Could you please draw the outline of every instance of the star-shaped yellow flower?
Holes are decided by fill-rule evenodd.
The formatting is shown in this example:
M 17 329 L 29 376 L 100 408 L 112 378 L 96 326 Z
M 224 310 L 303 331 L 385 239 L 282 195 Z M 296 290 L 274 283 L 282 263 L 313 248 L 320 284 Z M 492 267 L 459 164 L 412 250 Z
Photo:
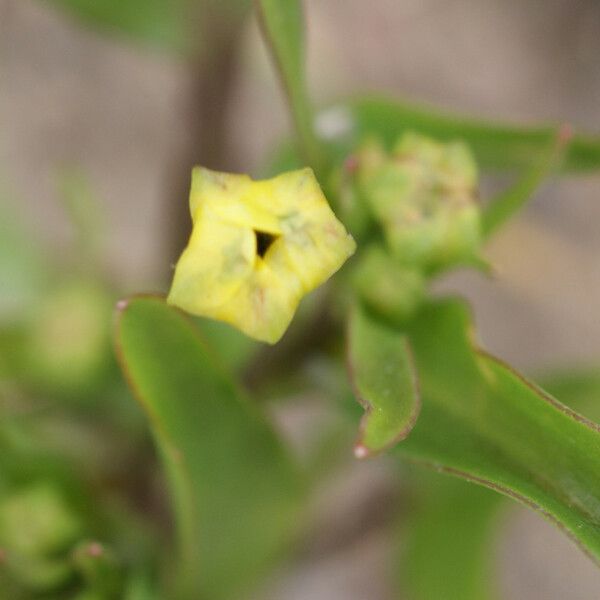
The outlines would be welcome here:
M 328 279 L 355 250 L 355 242 L 332 212 L 311 169 L 307 168 L 282 174 L 271 179 L 254 181 L 246 175 L 220 173 L 197 166 L 193 171 L 190 201 L 193 229 L 190 240 L 177 264 L 168 302 L 188 312 L 230 323 L 251 337 L 270 343 L 276 343 L 286 330 L 302 297 Z

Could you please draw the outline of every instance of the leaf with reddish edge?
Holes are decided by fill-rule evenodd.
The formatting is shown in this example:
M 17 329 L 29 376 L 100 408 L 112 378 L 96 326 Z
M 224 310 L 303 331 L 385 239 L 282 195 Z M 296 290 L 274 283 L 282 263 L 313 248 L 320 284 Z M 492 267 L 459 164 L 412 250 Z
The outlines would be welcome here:
M 500 517 L 509 504 L 502 496 L 484 488 L 450 477 L 420 470 L 414 471 L 415 488 L 418 501 L 398 541 L 402 548 L 399 565 L 401 585 L 408 590 L 413 600 L 437 600 L 442 597 L 446 600 L 492 600 L 497 598 L 497 583 L 493 574 L 494 550 L 502 521 Z M 545 388 L 571 408 L 594 420 L 600 419 L 600 372 L 596 369 L 579 369 L 549 374 L 542 378 Z
M 535 194 L 552 173 L 559 170 L 560 164 L 564 161 L 565 152 L 572 137 L 572 129 L 568 126 L 560 127 L 545 153 L 541 155 L 539 162 L 528 168 L 514 184 L 494 198 L 485 208 L 482 215 L 482 228 L 484 237 L 488 237 L 498 230 L 514 215 L 518 212 L 532 199 Z
M 346 136 L 338 149 L 342 155 L 352 151 L 357 142 L 367 137 L 378 137 L 391 147 L 403 132 L 410 130 L 442 140 L 462 140 L 468 144 L 475 155 L 478 165 L 484 170 L 499 171 L 527 168 L 537 165 L 555 138 L 558 127 L 556 124 L 527 126 L 485 120 L 448 112 L 437 108 L 410 104 L 398 99 L 375 95 L 355 98 L 330 108 L 331 114 L 336 115 L 341 124 L 345 123 Z M 600 136 L 574 132 L 564 150 L 564 160 L 560 166 L 562 174 L 571 173 L 576 174 L 593 172 L 600 169 Z
M 116 327 L 116 346 L 120 364 L 131 388 L 147 415 L 167 476 L 178 537 L 177 573 L 174 579 L 175 597 L 226 600 L 239 596 L 270 570 L 274 561 L 282 558 L 300 523 L 299 512 L 304 486 L 302 475 L 260 410 L 245 398 L 225 370 L 216 364 L 215 356 L 188 319 L 181 312 L 166 305 L 163 299 L 155 297 L 138 297 L 119 303 Z
M 600 422 L 600 368 L 579 368 L 573 369 L 564 369 L 545 374 L 541 379 L 543 383 L 542 387 L 571 408 L 593 421 Z
M 348 349 L 347 360 L 349 373 L 356 397 L 366 410 L 361 422 L 359 437 L 355 445 L 354 451 L 357 458 L 365 458 L 382 451 L 405 439 L 415 424 L 420 408 L 420 401 L 416 373 L 408 339 L 399 331 L 372 317 L 361 306 L 356 306 L 351 315 L 348 334 Z
M 314 131 L 312 109 L 306 85 L 305 64 L 305 33 L 302 0 L 254 0 L 256 12 L 267 47 L 272 57 L 287 98 L 292 118 L 294 122 L 300 151 L 304 158 L 320 177 L 323 173 L 326 159 L 321 144 Z
M 496 490 L 537 510 L 560 527 L 596 561 L 600 560 L 600 429 L 535 386 L 500 361 L 477 348 L 470 338 L 471 320 L 465 304 L 454 299 L 427 304 L 406 328 L 413 349 L 420 378 L 423 404 L 420 416 L 409 438 L 397 447 L 398 455 L 430 465 L 436 469 L 457 475 Z

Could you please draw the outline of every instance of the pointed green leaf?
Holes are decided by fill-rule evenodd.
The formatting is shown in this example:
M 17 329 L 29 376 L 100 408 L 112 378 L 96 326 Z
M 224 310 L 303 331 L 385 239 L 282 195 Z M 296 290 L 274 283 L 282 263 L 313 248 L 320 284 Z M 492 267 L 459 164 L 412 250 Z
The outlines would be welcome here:
M 596 560 L 600 559 L 600 432 L 598 427 L 558 402 L 496 359 L 474 348 L 469 336 L 471 326 L 468 311 L 461 302 L 445 301 L 426 306 L 408 329 L 420 379 L 423 402 L 421 414 L 411 435 L 398 448 L 400 454 L 485 485 L 529 505 L 557 524 Z
M 276 435 L 259 411 L 244 398 L 226 373 L 215 364 L 213 355 L 186 317 L 157 298 L 134 298 L 121 307 L 116 328 L 116 340 L 120 362 L 132 389 L 146 412 L 168 476 L 177 525 L 181 558 L 180 593 L 182 598 L 209 598 L 217 600 L 235 597 L 267 569 L 273 559 L 280 557 L 297 526 L 297 510 L 302 484 L 296 468 Z
M 348 363 L 350 375 L 357 400 L 364 406 L 365 412 L 360 425 L 360 434 L 355 446 L 356 457 L 362 458 L 381 451 L 406 438 L 415 424 L 420 408 L 420 402 L 416 374 L 409 344 L 406 336 L 369 316 L 362 308 L 356 307 L 353 311 L 350 322 L 348 345 Z
M 522 209 L 548 177 L 559 165 L 564 156 L 564 152 L 568 141 L 568 135 L 558 131 L 556 138 L 550 146 L 541 156 L 538 163 L 526 169 L 524 174 L 511 186 L 492 201 L 485 209 L 482 216 L 482 227 L 484 236 L 488 237 L 500 228 L 505 222 Z
M 366 97 L 349 102 L 345 110 L 343 105 L 339 107 L 340 122 L 346 109 L 345 119 L 352 134 L 352 145 L 368 136 L 377 136 L 391 146 L 403 132 L 408 129 L 444 140 L 460 139 L 468 143 L 475 155 L 478 163 L 484 169 L 500 170 L 530 167 L 539 163 L 539 158 L 552 143 L 558 129 L 557 125 L 546 125 L 529 127 L 491 122 L 464 116 L 455 115 L 431 108 L 422 107 L 383 97 Z M 575 134 L 565 150 L 565 159 L 562 167 L 564 172 L 588 172 L 600 169 L 600 137 Z M 345 147 L 346 152 L 351 151 L 353 147 Z
M 299 140 L 299 146 L 305 158 L 318 174 L 322 167 L 323 157 L 320 144 L 314 133 L 312 109 L 306 87 L 303 13 L 301 0 L 255 0 L 255 4 L 264 37 L 278 71 L 279 76 L 287 97 Z
M 69 13 L 88 26 L 129 39 L 166 52 L 184 56 L 204 51 L 209 52 L 213 49 L 207 39 L 215 30 L 213 18 L 217 17 L 221 23 L 236 21 L 246 13 L 250 4 L 250 0 L 43 0 L 44 4 L 54 5 Z
M 499 494 L 457 479 L 420 472 L 416 482 L 418 501 L 416 511 L 410 514 L 407 525 L 408 529 L 402 536 L 403 551 L 400 583 L 407 587 L 412 600 L 482 600 L 497 598 L 497 587 L 493 575 L 494 545 L 498 531 L 500 511 L 506 503 Z M 570 407 L 596 420 L 600 417 L 600 373 L 595 370 L 581 370 L 554 374 L 544 378 L 544 387 Z
M 189 0 L 52 0 L 48 3 L 63 8 L 86 23 L 96 27 L 119 33 L 159 48 L 180 53 L 187 52 L 191 45 L 191 32 L 187 11 L 189 7 Z

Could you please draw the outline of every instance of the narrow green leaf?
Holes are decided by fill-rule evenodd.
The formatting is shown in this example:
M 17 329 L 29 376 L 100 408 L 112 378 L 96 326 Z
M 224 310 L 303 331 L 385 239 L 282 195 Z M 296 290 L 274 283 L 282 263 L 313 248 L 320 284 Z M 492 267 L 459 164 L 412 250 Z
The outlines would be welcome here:
M 485 485 L 529 505 L 557 524 L 596 560 L 600 560 L 600 433 L 598 427 L 567 408 L 494 358 L 474 348 L 469 338 L 470 318 L 464 304 L 456 301 L 445 301 L 426 306 L 408 329 L 420 379 L 423 403 L 421 414 L 410 436 L 398 448 L 400 454 Z
M 281 82 L 287 96 L 295 126 L 301 151 L 305 158 L 318 174 L 322 172 L 324 156 L 314 130 L 312 109 L 306 87 L 303 13 L 301 0 L 255 0 L 255 4 L 264 37 L 278 71 Z
M 350 376 L 357 400 L 364 406 L 365 412 L 360 425 L 360 434 L 355 446 L 356 457 L 363 458 L 383 450 L 406 438 L 415 424 L 420 408 L 420 401 L 416 374 L 408 340 L 404 335 L 369 316 L 363 309 L 356 307 L 353 311 L 350 322 L 348 345 L 348 363 Z
M 186 318 L 157 298 L 135 298 L 121 307 L 116 328 L 116 340 L 120 362 L 132 389 L 146 412 L 169 479 L 178 531 L 181 557 L 180 597 L 187 599 L 208 598 L 217 600 L 235 597 L 258 578 L 282 552 L 298 525 L 297 507 L 303 484 L 296 468 L 274 432 L 257 409 L 243 398 L 230 379 L 214 362 L 212 353 Z
M 189 0 L 51 0 L 45 4 L 53 4 L 64 9 L 89 25 L 124 35 L 128 37 L 168 51 L 184 54 L 190 50 L 192 42 L 192 33 L 188 17 Z
M 502 193 L 489 204 L 483 212 L 482 227 L 484 236 L 488 237 L 494 233 L 515 214 L 522 209 L 548 177 L 559 165 L 563 157 L 570 134 L 565 131 L 559 130 L 553 143 L 541 156 L 538 163 L 527 169 L 514 185 Z
M 457 479 L 431 474 L 421 473 L 417 481 L 418 507 L 408 518 L 408 529 L 401 538 L 405 544 L 399 583 L 405 587 L 410 600 L 490 600 L 496 598 L 493 576 L 494 555 L 491 547 L 497 532 L 497 520 L 499 509 L 503 504 L 501 496 L 483 488 Z
M 350 102 L 346 105 L 348 126 L 352 130 L 351 147 L 343 147 L 346 152 L 351 151 L 356 142 L 368 136 L 377 136 L 391 146 L 405 130 L 413 130 L 444 140 L 461 139 L 468 143 L 475 154 L 478 163 L 483 169 L 500 170 L 531 167 L 539 164 L 539 157 L 544 154 L 553 142 L 558 128 L 555 124 L 529 127 L 491 122 L 452 114 L 430 108 L 426 108 L 383 97 L 365 97 Z M 563 172 L 588 172 L 600 169 L 600 137 L 575 134 L 565 150 L 565 158 L 562 168 Z

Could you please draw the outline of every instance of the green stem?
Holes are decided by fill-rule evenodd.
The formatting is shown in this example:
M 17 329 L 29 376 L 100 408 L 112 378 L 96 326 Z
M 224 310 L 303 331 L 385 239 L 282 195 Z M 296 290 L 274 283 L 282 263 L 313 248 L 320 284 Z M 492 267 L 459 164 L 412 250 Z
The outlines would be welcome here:
M 304 47 L 304 27 L 302 5 L 298 0 L 255 0 L 255 6 L 264 39 L 276 67 L 281 84 L 287 97 L 291 115 L 295 127 L 300 154 L 314 169 L 318 176 L 323 176 L 326 166 L 326 159 L 322 145 L 315 132 L 314 125 L 314 116 L 307 89 L 304 64 L 305 60 Z

